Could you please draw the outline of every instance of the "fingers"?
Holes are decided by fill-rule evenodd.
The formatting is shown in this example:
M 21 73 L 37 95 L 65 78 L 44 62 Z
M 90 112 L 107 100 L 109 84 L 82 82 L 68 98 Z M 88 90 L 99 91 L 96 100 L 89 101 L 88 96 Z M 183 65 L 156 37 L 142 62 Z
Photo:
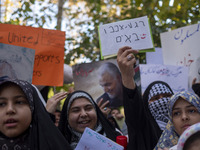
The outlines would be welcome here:
M 65 98 L 66 98 L 66 97 L 68 93 L 66 92 L 61 92 L 57 93 L 48 100 L 54 100 L 52 101 L 58 102 Z
M 137 50 L 133 50 L 130 46 L 125 46 L 121 48 L 120 48 L 118 52 L 118 55 L 121 55 L 128 50 L 132 50 L 130 51 L 133 52 L 135 54 L 139 52 Z
M 126 46 L 121 48 L 120 48 L 117 55 L 117 60 L 118 64 L 129 66 L 131 66 L 136 63 L 136 59 L 134 55 L 136 53 L 138 53 L 138 51 L 132 49 L 131 47 Z
M 118 56 L 122 56 L 125 57 L 129 54 L 131 53 L 136 54 L 139 52 L 137 50 L 133 50 L 132 48 L 128 46 L 123 46 L 125 47 L 120 48 L 118 52 Z
M 105 116 L 107 117 L 111 110 L 110 108 L 106 107 L 109 103 L 108 99 L 107 101 L 103 103 L 103 98 L 101 98 L 99 102 L 97 104 L 100 109 Z
M 109 101 L 107 101 L 101 105 L 101 108 L 105 108 L 109 103 Z
M 56 108 L 58 104 L 62 99 L 66 98 L 66 97 L 68 93 L 66 92 L 60 92 L 58 93 L 57 93 L 49 99 L 47 100 L 46 109 L 48 112 L 53 114 L 56 110 Z
M 131 47 L 127 46 L 120 48 L 118 52 L 118 55 L 122 55 L 124 51 L 128 50 L 126 49 L 131 49 Z
M 99 102 L 97 104 L 99 108 L 101 107 L 103 100 L 103 98 L 101 98 Z
M 106 115 L 106 118 L 111 111 L 111 109 L 107 107 L 107 108 L 108 109 L 104 110 L 104 114 Z

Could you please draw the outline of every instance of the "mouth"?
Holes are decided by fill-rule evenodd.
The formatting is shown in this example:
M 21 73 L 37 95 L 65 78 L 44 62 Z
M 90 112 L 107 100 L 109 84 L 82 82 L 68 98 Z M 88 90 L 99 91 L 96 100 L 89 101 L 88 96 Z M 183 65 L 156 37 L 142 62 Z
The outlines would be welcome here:
M 17 124 L 17 120 L 13 119 L 7 119 L 4 123 L 6 127 L 11 128 L 16 126 Z
M 191 125 L 187 124 L 183 126 L 182 125 L 182 129 L 186 130 L 189 126 L 190 128 L 190 126 Z
M 83 121 L 79 121 L 78 123 L 79 125 L 84 127 L 89 125 L 91 121 L 89 120 L 85 120 Z

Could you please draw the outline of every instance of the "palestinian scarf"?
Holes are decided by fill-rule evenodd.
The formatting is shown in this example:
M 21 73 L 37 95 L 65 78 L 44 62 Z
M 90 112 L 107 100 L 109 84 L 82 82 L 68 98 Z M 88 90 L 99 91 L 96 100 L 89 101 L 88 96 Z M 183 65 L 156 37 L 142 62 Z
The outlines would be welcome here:
M 167 126 L 167 123 L 169 119 L 168 115 L 168 111 L 167 106 L 169 98 L 164 98 L 166 97 L 159 99 L 149 104 L 149 108 L 152 115 L 158 124 L 162 131 L 163 129 L 164 131 L 166 124 Z
M 192 92 L 184 91 L 180 92 L 179 92 L 173 95 L 170 100 L 168 106 L 169 120 L 166 127 L 161 136 L 155 148 L 155 150 L 157 150 L 159 148 L 165 148 L 165 147 L 169 148 L 177 144 L 179 136 L 176 132 L 172 122 L 172 115 L 173 107 L 175 103 L 180 97 L 182 98 L 196 107 L 199 113 L 200 113 L 200 99 L 197 95 Z
M 164 130 L 167 123 L 169 119 L 168 114 L 168 110 L 167 108 L 168 102 L 170 98 L 169 97 L 165 97 L 163 98 L 162 98 L 150 103 L 149 105 L 149 109 L 153 117 L 159 126 L 161 130 Z M 148 101 L 153 97 L 160 94 L 173 94 L 171 90 L 164 84 L 160 83 L 155 83 L 151 88 L 149 92 L 148 99 Z
M 70 144 L 71 148 L 74 149 L 77 145 L 82 135 L 82 133 L 80 133 L 71 128 L 68 123 L 68 115 L 71 104 L 72 106 L 73 101 L 77 99 L 78 98 L 85 98 L 89 100 L 92 104 L 94 107 L 96 111 L 98 120 L 97 119 L 97 124 L 94 130 L 95 131 L 109 138 L 114 141 L 116 140 L 116 136 L 120 134 L 114 130 L 116 129 L 111 125 L 111 124 L 105 117 L 102 113 L 101 111 L 92 98 L 89 94 L 83 91 L 76 91 L 68 95 L 68 96 L 65 101 L 63 107 L 61 114 L 59 125 L 58 127 L 65 137 Z
M 46 110 L 39 97 L 37 92 L 33 86 L 29 83 L 25 81 L 14 79 L 16 80 L 8 79 L 0 83 L 0 88 L 7 84 L 11 84 L 11 83 L 19 86 L 25 94 L 30 106 L 30 108 L 32 115 L 32 120 L 29 128 L 23 133 L 17 137 L 13 138 L 9 138 L 4 135 L 0 132 L 0 149 L 3 150 L 47 150 L 45 149 L 52 150 L 69 150 L 71 149 L 69 145 L 62 135 L 51 120 Z
M 155 84 L 151 87 L 151 88 L 149 92 L 149 96 L 148 100 L 149 100 L 154 96 L 161 94 L 169 94 L 167 93 L 172 94 L 173 93 L 167 86 L 161 83 L 157 83 Z

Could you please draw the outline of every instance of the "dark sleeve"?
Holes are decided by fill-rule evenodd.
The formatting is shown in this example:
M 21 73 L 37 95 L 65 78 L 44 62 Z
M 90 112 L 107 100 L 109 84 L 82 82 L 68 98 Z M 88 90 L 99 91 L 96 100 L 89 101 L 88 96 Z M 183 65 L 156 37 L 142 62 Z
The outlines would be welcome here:
M 50 117 L 53 122 L 54 124 L 55 122 L 55 115 L 51 113 L 48 112 L 48 113 Z
M 143 106 L 144 106 L 142 102 L 142 98 L 137 88 L 133 90 L 125 87 L 123 87 L 123 94 L 124 92 L 123 99 L 124 109 L 126 118 L 125 118 L 127 126 L 130 126 L 132 128 L 136 128 L 134 129 L 141 127 L 142 124 L 144 119 L 144 110 Z
M 128 150 L 152 150 L 155 146 L 159 137 L 157 137 L 155 136 L 155 132 L 150 120 L 149 120 L 147 116 L 147 112 L 145 111 L 143 102 L 142 97 L 140 93 L 137 88 L 133 90 L 123 87 L 123 99 L 125 115 L 125 120 L 127 125 L 128 131 L 129 141 L 128 146 Z

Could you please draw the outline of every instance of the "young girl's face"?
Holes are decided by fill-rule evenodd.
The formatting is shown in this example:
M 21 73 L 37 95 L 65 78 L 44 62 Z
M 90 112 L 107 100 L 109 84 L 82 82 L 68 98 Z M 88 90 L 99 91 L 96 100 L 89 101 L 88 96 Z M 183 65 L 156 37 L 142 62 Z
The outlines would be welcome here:
M 172 118 L 173 124 L 177 133 L 180 135 L 190 126 L 196 123 L 200 122 L 200 114 L 195 106 L 192 105 L 192 104 L 181 98 L 180 98 L 175 102 L 172 113 Z
M 3 89 L 0 92 L 0 132 L 4 134 L 6 136 L 10 138 L 19 136 L 21 134 L 28 128 L 31 122 L 32 118 L 30 107 L 25 95 L 21 89 L 16 85 L 13 84 L 12 86 L 7 86 Z

